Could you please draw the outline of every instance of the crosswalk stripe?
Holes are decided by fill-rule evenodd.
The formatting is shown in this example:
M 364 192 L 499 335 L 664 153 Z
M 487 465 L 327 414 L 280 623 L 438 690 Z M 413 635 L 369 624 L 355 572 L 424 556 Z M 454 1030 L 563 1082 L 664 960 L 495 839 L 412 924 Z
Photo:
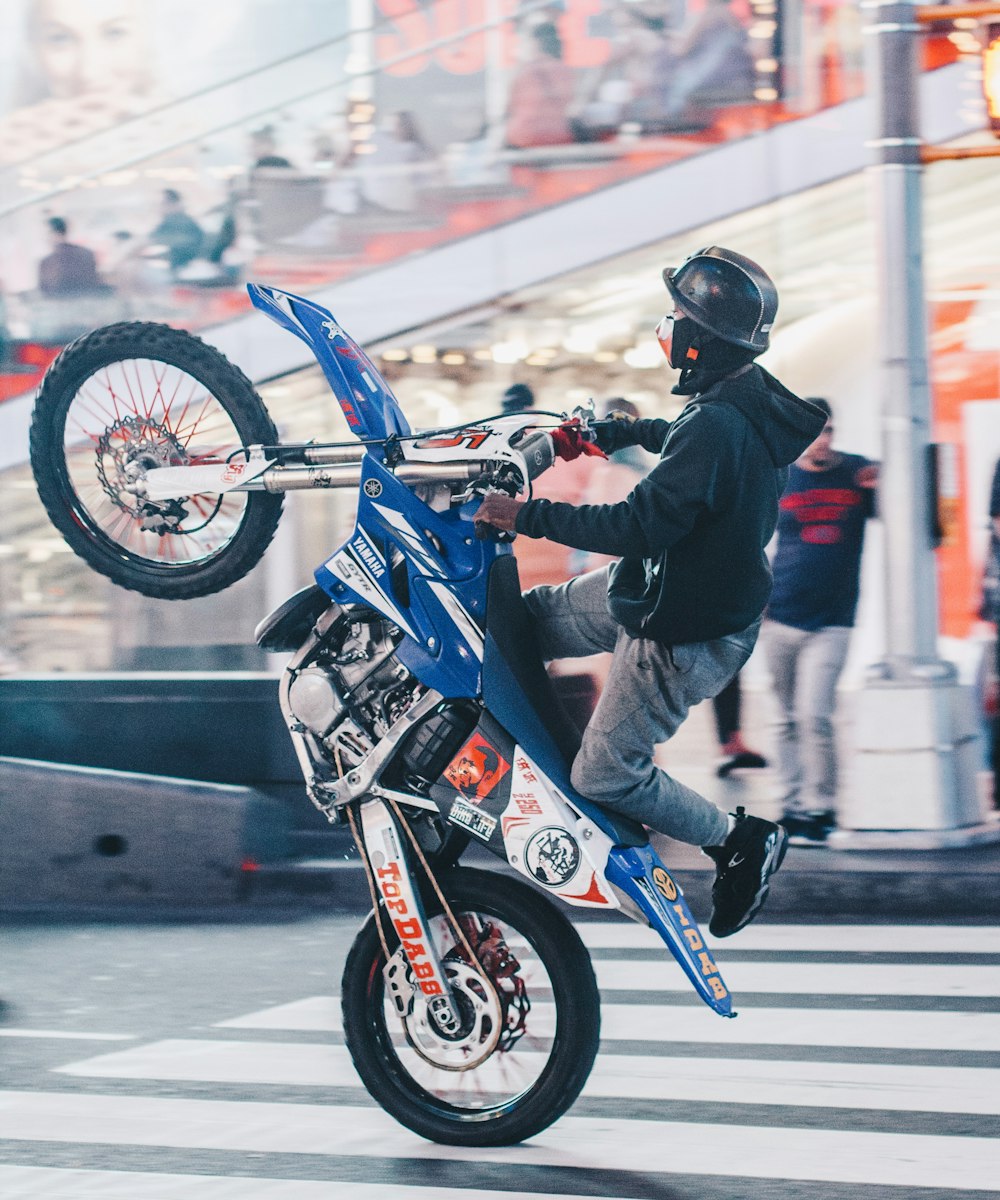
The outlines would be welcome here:
M 689 1122 L 567 1117 L 526 1144 L 489 1150 L 490 1163 L 595 1170 L 676 1173 L 749 1178 L 784 1179 L 1000 1192 L 995 1139 L 960 1136 L 918 1135 Z M 0 1135 L 21 1140 L 61 1143 L 167 1147 L 227 1151 L 479 1163 L 482 1150 L 429 1143 L 401 1129 L 388 1115 L 375 1108 L 279 1103 L 221 1101 L 10 1090 L 0 1093 Z
M 968 1013 L 936 1010 L 928 1011 L 812 1008 L 804 1009 L 758 1006 L 742 1008 L 736 1021 L 722 1020 L 693 997 L 690 1006 L 601 1004 L 603 1043 L 621 1040 L 660 1043 L 698 1043 L 782 1045 L 953 1051 L 958 1052 L 1000 1052 L 1000 1013 Z M 339 999 L 332 996 L 313 996 L 216 1023 L 216 1028 L 326 1033 L 343 1031 Z M 531 1010 L 547 1018 L 551 1016 L 550 1006 L 536 1001 Z
M 824 995 L 890 995 L 957 997 L 994 997 L 1000 994 L 1000 966 L 842 963 L 801 963 L 781 961 L 762 963 L 741 961 L 721 964 L 724 978 L 737 1002 L 741 993 L 815 994 Z M 594 965 L 599 985 L 603 990 L 666 991 L 687 991 L 691 986 L 686 977 L 665 953 L 661 960 L 595 960 Z
M 134 1040 L 137 1035 L 131 1034 L 104 1033 L 22 1028 L 6 1028 L 0 1030 L 0 1037 L 67 1040 L 114 1041 Z
M 400 1184 L 370 1184 L 353 1181 L 343 1182 L 240 1177 L 230 1178 L 202 1175 L 0 1165 L 0 1194 L 7 1200 L 385 1200 L 389 1194 L 402 1200 L 496 1200 L 499 1194 L 494 1189 L 429 1187 Z M 549 1200 L 550 1193 L 503 1191 L 503 1200 Z M 608 1200 L 599 1196 L 573 1196 L 560 1193 L 559 1200 Z
M 949 1067 L 710 1058 L 649 1057 L 600 1055 L 583 1094 L 597 1097 L 689 1101 L 729 1102 L 738 1097 L 745 1104 L 829 1107 L 1000 1115 L 1000 1070 L 974 1067 Z M 239 1084 L 335 1087 L 360 1087 L 346 1047 L 285 1043 L 170 1039 L 58 1067 L 59 1072 L 77 1076 Z M 535 1079 L 543 1066 L 541 1054 L 515 1050 L 509 1057 L 517 1066 L 534 1067 L 526 1073 Z M 475 1088 L 491 1088 L 489 1063 L 476 1073 Z M 459 1092 L 464 1076 L 453 1079 Z M 502 1086 L 502 1072 L 494 1083 Z
M 1000 926 L 858 925 L 781 925 L 756 922 L 731 938 L 716 939 L 702 929 L 706 942 L 716 950 L 799 952 L 1000 954 Z M 575 922 L 576 929 L 590 949 L 655 949 L 663 944 L 655 931 L 631 921 Z

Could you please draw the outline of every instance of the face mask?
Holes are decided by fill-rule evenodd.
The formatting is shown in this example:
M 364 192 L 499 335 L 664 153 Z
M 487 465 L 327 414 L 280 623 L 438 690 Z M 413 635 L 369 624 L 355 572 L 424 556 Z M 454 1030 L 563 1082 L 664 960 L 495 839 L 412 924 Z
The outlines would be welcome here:
M 657 336 L 671 366 L 679 370 L 690 369 L 696 366 L 699 356 L 699 348 L 694 344 L 700 332 L 699 328 L 691 319 L 675 314 L 663 319 L 657 329 Z M 669 336 L 665 340 L 660 331 L 669 332 Z
M 657 325 L 655 335 L 668 362 L 672 364 L 671 358 L 674 322 L 674 314 L 670 313 L 664 316 Z

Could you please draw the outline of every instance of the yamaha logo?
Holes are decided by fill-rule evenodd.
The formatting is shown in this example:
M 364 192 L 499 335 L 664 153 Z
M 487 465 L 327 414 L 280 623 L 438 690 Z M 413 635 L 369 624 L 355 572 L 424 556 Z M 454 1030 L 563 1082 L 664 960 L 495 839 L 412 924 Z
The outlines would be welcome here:
M 369 479 L 364 483 L 363 488 L 366 495 L 370 498 L 377 498 L 382 494 L 383 488 L 381 483 L 377 480 L 373 479 Z

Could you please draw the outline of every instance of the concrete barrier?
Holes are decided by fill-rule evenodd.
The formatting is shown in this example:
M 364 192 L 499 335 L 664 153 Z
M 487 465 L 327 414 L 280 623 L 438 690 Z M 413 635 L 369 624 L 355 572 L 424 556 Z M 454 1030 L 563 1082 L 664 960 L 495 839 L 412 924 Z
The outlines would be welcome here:
M 285 860 L 289 853 L 290 817 L 286 806 L 252 788 L 0 757 L 0 909 L 23 909 L 48 906 L 115 907 L 212 906 L 238 903 L 247 896 L 256 867 Z

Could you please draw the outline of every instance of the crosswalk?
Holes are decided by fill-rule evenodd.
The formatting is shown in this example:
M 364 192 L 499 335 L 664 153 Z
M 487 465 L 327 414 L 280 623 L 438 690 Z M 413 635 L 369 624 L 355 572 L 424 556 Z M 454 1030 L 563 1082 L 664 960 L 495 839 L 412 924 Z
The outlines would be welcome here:
M 4 1028 L 9 1039 L 51 1037 L 65 1050 L 37 1090 L 0 1087 L 0 1196 L 7 1200 L 332 1200 L 394 1196 L 401 1200 L 537 1200 L 541 1198 L 747 1195 L 841 1197 L 845 1188 L 935 1189 L 947 1193 L 1000 1191 L 1000 927 L 753 925 L 735 940 L 711 945 L 738 1002 L 739 1019 L 725 1022 L 699 1003 L 651 932 L 634 925 L 580 922 L 578 927 L 593 957 L 602 993 L 602 1049 L 581 1099 L 570 1113 L 529 1143 L 491 1151 L 429 1144 L 393 1122 L 362 1091 L 343 1041 L 338 1000 L 315 994 L 235 1015 L 220 1013 L 212 1026 L 149 1042 L 137 1036 L 80 1031 Z

